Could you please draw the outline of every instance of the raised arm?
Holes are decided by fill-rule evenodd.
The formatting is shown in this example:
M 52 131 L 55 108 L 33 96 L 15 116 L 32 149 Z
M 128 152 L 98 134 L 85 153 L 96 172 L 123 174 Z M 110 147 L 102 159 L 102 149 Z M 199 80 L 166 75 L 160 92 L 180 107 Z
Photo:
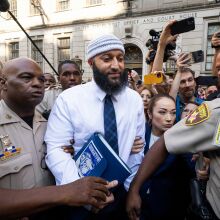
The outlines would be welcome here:
M 171 30 L 170 28 L 175 21 L 173 20 L 174 21 L 169 21 L 164 28 L 161 34 L 159 41 L 155 58 L 153 63 L 152 72 L 157 71 L 162 71 L 163 69 L 163 62 L 165 49 L 168 43 L 172 42 L 173 41 L 177 38 L 177 35 L 173 36 L 171 34 Z
M 190 61 L 190 57 L 185 53 L 181 53 L 178 58 L 176 63 L 177 67 L 177 72 L 176 74 L 170 90 L 169 95 L 173 97 L 175 99 L 176 99 L 179 88 L 181 76 L 181 69 L 185 67 L 188 67 L 189 66 L 188 62 Z

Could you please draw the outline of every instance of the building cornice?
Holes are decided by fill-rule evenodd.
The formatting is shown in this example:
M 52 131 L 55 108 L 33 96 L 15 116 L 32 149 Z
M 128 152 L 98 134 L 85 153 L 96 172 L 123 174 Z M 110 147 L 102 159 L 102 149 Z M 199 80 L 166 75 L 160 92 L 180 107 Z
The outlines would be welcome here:
M 61 23 L 48 24 L 38 25 L 30 27 L 26 27 L 26 30 L 32 31 L 31 30 L 47 29 L 57 27 L 69 26 L 82 24 L 91 24 L 96 23 L 101 21 L 102 22 L 112 21 L 120 19 L 130 19 L 143 16 L 148 16 L 165 14 L 182 12 L 184 11 L 186 12 L 194 10 L 203 10 L 212 9 L 220 7 L 220 3 L 211 3 L 207 4 L 203 4 L 205 5 L 198 4 L 192 6 L 178 7 L 160 9 L 137 12 L 132 11 L 132 13 L 128 15 L 127 13 L 122 13 L 115 16 L 113 16 L 105 18 L 83 19 Z M 1 33 L 6 33 L 9 31 L 1 31 Z M 13 30 L 16 32 L 19 30 Z

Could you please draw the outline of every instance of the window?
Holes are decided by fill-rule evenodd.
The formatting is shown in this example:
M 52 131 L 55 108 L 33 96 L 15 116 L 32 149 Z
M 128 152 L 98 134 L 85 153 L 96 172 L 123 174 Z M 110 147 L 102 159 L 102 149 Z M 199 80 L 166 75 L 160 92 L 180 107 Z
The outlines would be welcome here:
M 206 54 L 206 58 L 205 69 L 206 71 L 210 71 L 210 73 L 212 69 L 212 65 L 214 54 L 214 48 L 211 47 L 211 39 L 212 35 L 216 32 L 219 32 L 220 28 L 220 23 L 213 23 L 215 24 L 211 23 L 213 24 L 209 24 L 208 29 L 207 43 Z
M 64 38 L 59 38 L 58 41 L 58 61 L 59 63 L 64 60 L 70 59 L 70 38 L 68 37 Z
M 86 5 L 87 7 L 92 6 L 98 5 L 102 4 L 102 0 L 86 0 Z
M 125 44 L 125 54 L 124 58 L 125 62 L 125 68 L 132 69 L 133 69 L 138 72 L 138 73 L 141 79 L 142 77 L 142 67 L 143 55 L 141 49 L 137 46 L 133 44 Z
M 41 67 L 43 70 L 43 58 L 39 51 L 35 48 L 35 47 L 31 42 L 31 58 L 37 62 Z M 43 40 L 41 39 L 35 39 L 38 38 L 43 38 L 41 37 L 35 37 L 37 38 L 33 39 L 34 42 L 38 47 L 41 51 L 42 53 L 43 51 Z
M 68 10 L 70 6 L 70 1 L 68 0 L 57 0 L 57 11 L 61 11 Z
M 15 0 L 9 0 L 10 5 L 10 9 L 9 9 L 12 14 L 16 17 L 17 17 L 17 1 Z M 12 18 L 11 17 L 8 13 L 8 19 Z
M 30 15 L 32 16 L 36 15 L 40 15 L 41 0 L 30 0 Z
M 8 44 L 9 48 L 9 59 L 12 59 L 20 57 L 19 56 L 19 42 L 12 42 Z

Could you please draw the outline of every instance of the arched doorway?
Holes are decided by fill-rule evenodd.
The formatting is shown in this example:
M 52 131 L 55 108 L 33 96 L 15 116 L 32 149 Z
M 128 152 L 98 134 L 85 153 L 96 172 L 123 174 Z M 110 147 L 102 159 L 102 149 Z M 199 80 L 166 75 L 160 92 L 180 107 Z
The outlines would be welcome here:
M 142 80 L 142 67 L 143 55 L 141 49 L 137 46 L 133 44 L 129 43 L 124 45 L 125 49 L 125 68 L 133 69 L 138 72 L 139 75 Z

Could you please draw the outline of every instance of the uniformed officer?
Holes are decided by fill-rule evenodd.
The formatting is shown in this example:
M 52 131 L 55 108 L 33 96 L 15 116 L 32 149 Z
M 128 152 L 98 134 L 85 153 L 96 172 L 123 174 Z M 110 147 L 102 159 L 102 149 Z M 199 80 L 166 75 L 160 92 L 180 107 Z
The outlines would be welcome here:
M 38 112 L 34 112 L 35 107 L 42 99 L 44 92 L 44 78 L 41 69 L 34 61 L 24 58 L 20 59 L 16 59 L 8 62 L 3 69 L 3 78 L 6 80 L 2 87 L 3 100 L 0 101 L 0 145 L 1 149 L 0 160 L 0 187 L 5 188 L 18 189 L 31 188 L 39 186 L 49 185 L 53 184 L 53 178 L 47 170 L 43 169 L 44 143 L 43 138 L 45 133 L 47 122 Z M 24 175 L 29 177 L 24 180 Z
M 138 171 L 136 176 L 131 184 L 127 201 L 127 211 L 130 219 L 137 219 L 140 214 L 141 202 L 139 194 L 139 190 L 145 180 L 149 178 L 164 160 L 166 159 L 167 153 L 181 153 L 190 152 L 194 153 L 196 152 L 207 151 L 210 159 L 210 176 L 207 184 L 206 195 L 208 201 L 216 215 L 214 219 L 220 219 L 220 97 L 210 102 L 205 102 L 187 116 L 189 117 L 182 120 L 164 134 L 152 147 L 146 155 Z M 216 56 L 215 65 L 216 71 L 220 72 L 220 52 Z
M 44 87 L 45 85 L 45 90 L 55 86 L 56 84 L 56 80 L 54 76 L 55 75 L 53 75 L 50 73 L 44 73 L 45 80 Z
M 73 183 L 62 188 L 53 186 L 48 188 L 37 188 L 35 191 L 33 188 L 51 185 L 55 182 L 45 166 L 44 159 L 44 136 L 47 122 L 35 109 L 36 105 L 42 100 L 44 93 L 44 77 L 41 69 L 39 65 L 31 59 L 23 58 L 19 58 L 10 61 L 5 64 L 2 73 L 3 85 L 2 83 L 3 98 L 0 102 L 0 204 L 0 217 L 5 216 L 22 216 L 48 208 L 63 204 L 68 205 L 82 205 L 89 204 L 100 207 L 99 199 L 105 200 L 108 192 L 105 181 L 99 178 L 90 178 Z M 34 190 L 27 190 L 21 191 L 24 189 L 32 189 Z M 76 196 L 80 192 L 82 192 L 80 196 Z
M 82 73 L 77 63 L 71 60 L 65 60 L 60 63 L 58 67 L 58 72 L 59 76 L 58 77 L 59 85 L 52 87 L 45 91 L 45 93 L 43 101 L 37 106 L 37 110 L 41 113 L 44 113 L 44 116 L 48 117 L 47 113 L 51 110 L 59 94 L 63 91 L 74 86 L 78 85 L 82 83 Z

